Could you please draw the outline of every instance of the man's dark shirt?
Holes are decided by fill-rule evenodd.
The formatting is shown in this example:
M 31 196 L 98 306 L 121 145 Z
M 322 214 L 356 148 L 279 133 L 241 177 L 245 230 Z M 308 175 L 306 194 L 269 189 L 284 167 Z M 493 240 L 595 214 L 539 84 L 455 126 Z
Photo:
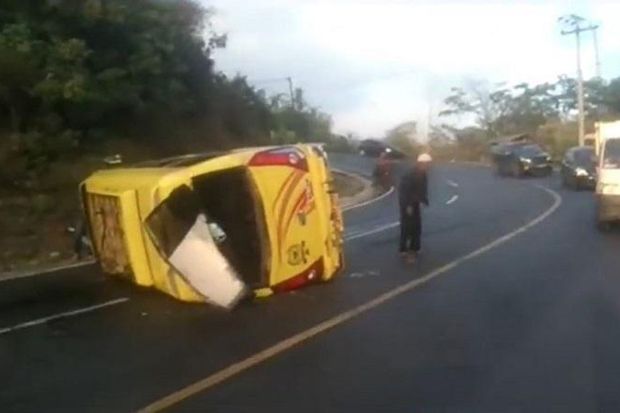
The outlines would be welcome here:
M 399 201 L 401 209 L 404 209 L 415 204 L 422 203 L 428 205 L 427 182 L 427 173 L 416 168 L 412 168 L 402 176 L 399 186 Z

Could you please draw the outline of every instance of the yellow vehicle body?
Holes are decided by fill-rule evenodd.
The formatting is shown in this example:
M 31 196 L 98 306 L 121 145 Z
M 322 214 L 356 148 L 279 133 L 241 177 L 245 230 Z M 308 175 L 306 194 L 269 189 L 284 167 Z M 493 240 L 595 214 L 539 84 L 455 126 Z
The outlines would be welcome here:
M 338 199 L 332 188 L 332 179 L 323 150 L 314 144 L 242 149 L 222 154 L 201 154 L 170 158 L 131 167 L 100 170 L 84 181 L 81 188 L 85 212 L 95 253 L 104 272 L 124 277 L 139 285 L 158 289 L 182 301 L 211 303 L 225 307 L 233 307 L 250 289 L 260 296 L 297 288 L 310 283 L 330 280 L 343 266 L 342 241 L 343 224 Z

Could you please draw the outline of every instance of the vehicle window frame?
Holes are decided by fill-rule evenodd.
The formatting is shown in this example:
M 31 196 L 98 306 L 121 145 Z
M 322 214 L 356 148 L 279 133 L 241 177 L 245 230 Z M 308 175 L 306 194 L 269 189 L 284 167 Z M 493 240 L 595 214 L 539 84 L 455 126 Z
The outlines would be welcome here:
M 614 166 L 609 166 L 607 163 L 608 158 L 607 157 L 609 143 L 612 141 L 616 141 L 620 142 L 620 137 L 615 137 L 607 140 L 603 146 L 601 157 L 599 161 L 602 169 L 618 169 L 620 166 L 620 162 Z
M 596 165 L 597 163 L 596 155 L 592 149 L 580 148 L 578 148 L 573 150 L 573 162 L 576 166 L 587 167 L 591 167 L 592 165 Z M 580 153 L 585 153 L 587 152 L 589 157 L 590 158 L 588 162 L 582 162 L 582 160 L 578 161 L 578 157 L 574 155 L 576 155 Z
M 518 147 L 514 152 L 516 156 L 521 157 L 527 157 L 540 156 L 545 154 L 546 153 L 542 147 L 540 145 L 536 144 L 528 144 Z M 533 153 L 527 150 L 530 148 L 536 148 L 537 152 L 538 153 Z M 525 154 L 524 151 L 528 151 Z

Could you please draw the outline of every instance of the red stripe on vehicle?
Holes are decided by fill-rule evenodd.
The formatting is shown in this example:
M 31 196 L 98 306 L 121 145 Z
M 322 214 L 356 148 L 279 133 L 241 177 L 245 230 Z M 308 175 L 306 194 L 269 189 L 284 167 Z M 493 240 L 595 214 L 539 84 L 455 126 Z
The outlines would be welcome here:
M 322 278 L 324 270 L 323 262 L 323 258 L 321 257 L 304 270 L 296 275 L 280 283 L 273 286 L 272 289 L 276 292 L 282 292 L 294 290 L 318 281 Z

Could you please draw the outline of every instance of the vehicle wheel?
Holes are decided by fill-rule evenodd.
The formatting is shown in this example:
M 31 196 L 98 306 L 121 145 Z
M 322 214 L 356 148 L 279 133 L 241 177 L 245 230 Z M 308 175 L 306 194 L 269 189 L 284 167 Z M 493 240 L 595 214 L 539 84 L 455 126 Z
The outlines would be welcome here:
M 522 172 L 520 164 L 516 162 L 511 165 L 511 175 L 516 178 L 520 178 L 522 176 Z

